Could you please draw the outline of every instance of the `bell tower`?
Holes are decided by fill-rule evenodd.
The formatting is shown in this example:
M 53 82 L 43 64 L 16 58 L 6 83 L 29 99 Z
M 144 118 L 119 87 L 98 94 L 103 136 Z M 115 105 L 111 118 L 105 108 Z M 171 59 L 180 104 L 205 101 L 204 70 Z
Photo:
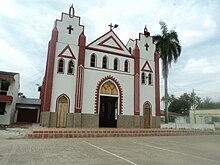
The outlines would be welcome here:
M 47 61 L 46 67 L 46 71 L 44 79 L 41 90 L 42 108 L 42 112 L 53 112 L 57 112 L 57 100 L 61 95 L 65 95 L 69 100 L 68 104 L 69 110 L 68 108 L 69 113 L 81 113 L 82 105 L 82 101 L 84 70 L 85 48 L 86 41 L 86 37 L 84 34 L 84 26 L 80 24 L 80 17 L 75 15 L 75 11 L 73 5 L 69 9 L 69 13 L 62 13 L 60 20 L 55 20 L 54 27 L 51 39 L 49 43 Z M 46 121 L 51 119 L 46 119 L 46 118 L 50 118 L 49 115 L 45 115 L 43 113 L 42 116 L 43 121 L 45 116 L 45 120 Z M 42 124 L 46 126 L 49 124 L 48 123 Z

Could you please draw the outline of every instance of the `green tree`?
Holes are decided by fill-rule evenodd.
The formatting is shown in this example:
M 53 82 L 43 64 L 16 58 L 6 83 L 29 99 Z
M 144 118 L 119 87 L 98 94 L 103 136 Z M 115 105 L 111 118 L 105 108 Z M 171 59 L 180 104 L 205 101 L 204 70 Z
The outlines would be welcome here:
M 191 108 L 194 109 L 201 103 L 201 98 L 197 96 L 195 92 L 194 91 L 190 93 L 185 93 L 181 95 L 179 99 L 185 100 L 185 101 L 189 102 Z
M 220 102 L 214 102 L 210 99 L 212 98 L 206 97 L 199 105 L 196 109 L 220 109 Z
M 162 61 L 162 73 L 164 80 L 164 91 L 165 109 L 165 114 L 166 112 L 165 119 L 165 123 L 168 123 L 168 82 L 169 64 L 170 66 L 172 62 L 177 62 L 177 60 L 181 53 L 181 45 L 180 45 L 177 33 L 173 30 L 171 30 L 169 31 L 165 22 L 161 21 L 159 23 L 161 27 L 161 30 L 162 34 L 155 35 L 153 38 L 156 45 L 156 49 Z
M 172 94 L 167 96 L 169 97 L 167 98 L 168 102 L 169 103 L 170 103 L 175 100 L 178 99 Z M 161 100 L 161 101 L 165 101 L 165 97 L 163 96 Z
M 178 114 L 186 116 L 187 115 L 188 117 L 190 108 L 190 103 L 188 101 L 181 99 L 177 99 L 173 101 L 172 101 L 169 107 L 169 111 L 172 112 L 178 113 Z

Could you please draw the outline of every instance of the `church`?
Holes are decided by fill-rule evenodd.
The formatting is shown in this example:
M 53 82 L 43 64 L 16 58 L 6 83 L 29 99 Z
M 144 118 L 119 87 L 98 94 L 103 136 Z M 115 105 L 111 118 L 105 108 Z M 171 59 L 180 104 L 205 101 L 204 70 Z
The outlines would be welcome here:
M 157 52 L 151 36 L 146 26 L 136 39 L 129 39 L 126 46 L 120 39 L 113 30 L 115 27 L 110 24 L 110 30 L 90 43 L 86 44 L 86 35 L 84 32 L 84 27 L 80 22 L 80 17 L 75 15 L 75 11 L 72 4 L 68 13 L 62 13 L 61 18 L 56 20 L 52 31 L 51 40 L 49 40 L 45 75 L 40 89 L 41 107 L 40 125 L 47 127 L 70 128 L 100 128 L 104 127 L 111 128 L 160 128 L 160 99 L 159 76 L 159 56 Z

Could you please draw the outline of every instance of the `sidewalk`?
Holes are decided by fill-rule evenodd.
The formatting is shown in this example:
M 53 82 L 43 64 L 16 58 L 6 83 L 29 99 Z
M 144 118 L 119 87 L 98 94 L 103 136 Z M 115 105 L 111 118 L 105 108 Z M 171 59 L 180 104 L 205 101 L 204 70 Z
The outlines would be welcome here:
M 4 130 L 0 130 L 0 139 L 15 139 L 22 138 L 26 138 L 27 133 L 28 129 L 26 128 L 7 128 Z

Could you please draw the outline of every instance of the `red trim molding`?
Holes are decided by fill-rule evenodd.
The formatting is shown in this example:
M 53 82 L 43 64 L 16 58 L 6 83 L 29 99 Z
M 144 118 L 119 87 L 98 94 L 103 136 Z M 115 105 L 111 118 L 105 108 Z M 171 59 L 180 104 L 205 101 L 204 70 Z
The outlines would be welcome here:
M 13 97 L 11 96 L 4 95 L 0 95 L 0 102 L 8 103 L 12 103 L 13 99 Z
M 85 51 L 86 37 L 84 34 L 84 30 L 79 37 L 79 44 L 78 42 L 79 48 L 78 63 L 78 67 L 80 65 L 84 66 L 85 56 Z
M 136 39 L 136 44 L 133 51 L 134 59 L 134 115 L 140 115 L 140 52 L 139 48 L 137 44 L 137 40 Z
M 82 109 L 83 90 L 84 74 L 84 68 L 85 52 L 86 36 L 84 34 L 84 30 L 80 35 L 78 45 L 79 45 L 79 49 L 78 62 L 76 83 L 75 100 L 75 113 L 81 113 Z
M 129 55 L 116 52 L 108 51 L 109 50 L 104 50 L 96 48 L 87 47 L 86 49 L 91 50 L 92 50 L 105 53 L 117 55 L 129 58 L 133 58 L 133 56 Z
M 98 111 L 99 103 L 100 89 L 103 84 L 104 83 L 109 80 L 113 81 L 116 85 L 119 90 L 119 114 L 123 114 L 123 93 L 122 88 L 120 84 L 117 79 L 116 80 L 113 76 L 109 75 L 101 79 L 98 83 L 96 87 L 95 96 L 95 106 L 94 113 L 98 114 L 99 110 Z
M 61 52 L 58 56 L 59 57 L 63 57 L 67 58 L 76 59 L 69 45 L 67 45 Z M 71 51 L 70 52 L 71 56 L 63 55 L 63 53 L 67 50 Z
M 75 113 L 81 113 L 82 109 L 82 104 L 83 94 L 83 90 L 84 74 L 84 68 L 81 64 L 79 67 L 78 65 L 77 72 L 77 76 L 76 81 L 77 79 L 76 86 L 75 101 Z
M 45 82 L 44 90 L 43 94 L 44 94 L 43 98 L 42 111 L 49 112 L 50 112 L 51 99 L 53 83 L 54 64 L 55 60 L 56 47 L 56 43 L 58 39 L 58 31 L 56 26 L 55 26 L 52 32 L 52 35 L 50 43 L 49 41 L 48 53 L 47 62 L 45 78 Z
M 134 58 L 133 57 L 126 46 L 124 44 L 120 39 L 114 32 L 115 31 L 110 30 L 110 31 L 101 36 L 95 40 L 91 42 L 91 43 L 86 46 L 86 49 L 97 51 L 106 53 L 118 55 L 130 58 Z M 126 54 L 114 52 L 110 51 L 104 50 L 97 48 L 90 47 L 92 44 L 99 40 L 103 37 L 109 34 L 109 33 L 113 33 L 113 34 L 118 40 L 121 44 L 122 46 L 123 44 L 124 49 L 120 46 L 122 49 L 123 50 L 127 50 L 127 53 Z M 109 37 L 113 37 L 112 35 Z M 116 47 L 112 47 L 113 49 Z M 107 40 L 109 38 L 108 36 Z M 106 40 L 105 38 L 104 42 Z M 117 41 L 116 43 L 118 43 Z
M 154 55 L 155 67 L 155 95 L 156 111 L 156 116 L 160 116 L 160 84 L 159 69 L 159 56 L 157 52 L 155 51 Z
M 147 59 L 146 61 L 141 70 L 141 71 L 152 72 L 153 72 L 151 67 Z M 146 65 L 147 65 L 149 69 L 145 69 Z
M 123 49 L 119 44 L 113 37 L 114 36 L 110 36 L 98 44 L 100 46 L 106 47 L 119 50 L 123 50 Z M 111 39 L 116 43 L 118 47 L 113 46 L 105 44 L 108 40 L 110 40 Z

